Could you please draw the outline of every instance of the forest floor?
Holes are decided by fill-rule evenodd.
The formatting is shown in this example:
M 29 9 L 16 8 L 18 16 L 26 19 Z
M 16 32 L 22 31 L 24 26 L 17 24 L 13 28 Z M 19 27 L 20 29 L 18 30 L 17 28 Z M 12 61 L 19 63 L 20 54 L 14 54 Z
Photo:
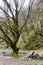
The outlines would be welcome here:
M 32 60 L 22 59 L 18 58 L 20 59 L 14 58 L 1 58 L 0 56 L 0 65 L 43 65 L 43 60 Z M 31 51 L 33 50 L 29 51 L 22 51 L 22 54 L 24 52 L 25 53 L 26 52 L 28 54 L 32 53 L 33 51 L 38 52 L 41 54 L 43 54 L 43 50 L 36 50 L 38 51 L 35 50 Z M 4 52 L 6 55 L 6 51 L 8 54 L 12 52 L 12 50 L 8 49 L 0 49 L 0 54 Z
M 10 59 L 4 58 L 0 58 L 0 65 L 43 65 L 43 60 L 24 60 L 13 58 L 8 58 Z

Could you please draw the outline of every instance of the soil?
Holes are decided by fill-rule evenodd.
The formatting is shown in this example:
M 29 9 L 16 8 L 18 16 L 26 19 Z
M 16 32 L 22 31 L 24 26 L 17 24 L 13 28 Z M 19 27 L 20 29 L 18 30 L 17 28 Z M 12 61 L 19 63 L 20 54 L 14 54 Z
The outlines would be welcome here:
M 10 59 L 4 58 L 0 58 L 0 65 L 43 65 L 43 60 L 26 60 L 25 58 L 25 60 L 13 58 L 8 58 Z

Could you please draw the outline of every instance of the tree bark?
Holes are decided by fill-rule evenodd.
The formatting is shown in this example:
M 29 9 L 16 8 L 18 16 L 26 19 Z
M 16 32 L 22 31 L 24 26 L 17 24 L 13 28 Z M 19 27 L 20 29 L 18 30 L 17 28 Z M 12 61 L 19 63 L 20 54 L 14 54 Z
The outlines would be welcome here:
M 15 47 L 11 49 L 13 50 L 12 56 L 15 57 L 19 57 L 18 53 L 19 49 L 20 48 Z

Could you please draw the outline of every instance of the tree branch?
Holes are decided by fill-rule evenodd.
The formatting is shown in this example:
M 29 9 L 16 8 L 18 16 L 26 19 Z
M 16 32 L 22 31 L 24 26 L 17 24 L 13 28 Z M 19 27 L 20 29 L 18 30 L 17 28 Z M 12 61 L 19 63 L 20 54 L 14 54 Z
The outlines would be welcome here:
M 1 6 L 0 9 L 6 14 L 4 15 L 8 15 L 14 22 L 16 22 L 15 18 L 11 17 Z
M 2 32 L 7 38 L 10 42 L 11 43 L 13 43 L 9 36 L 5 33 L 0 24 L 0 29 Z

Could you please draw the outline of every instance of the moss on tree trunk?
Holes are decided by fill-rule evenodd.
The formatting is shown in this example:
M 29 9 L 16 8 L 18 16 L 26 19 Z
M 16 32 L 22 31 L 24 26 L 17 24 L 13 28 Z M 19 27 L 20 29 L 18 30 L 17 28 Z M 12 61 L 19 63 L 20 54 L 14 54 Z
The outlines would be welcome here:
M 13 50 L 12 56 L 18 58 L 20 56 L 18 54 L 19 48 L 15 47 L 11 49 Z

